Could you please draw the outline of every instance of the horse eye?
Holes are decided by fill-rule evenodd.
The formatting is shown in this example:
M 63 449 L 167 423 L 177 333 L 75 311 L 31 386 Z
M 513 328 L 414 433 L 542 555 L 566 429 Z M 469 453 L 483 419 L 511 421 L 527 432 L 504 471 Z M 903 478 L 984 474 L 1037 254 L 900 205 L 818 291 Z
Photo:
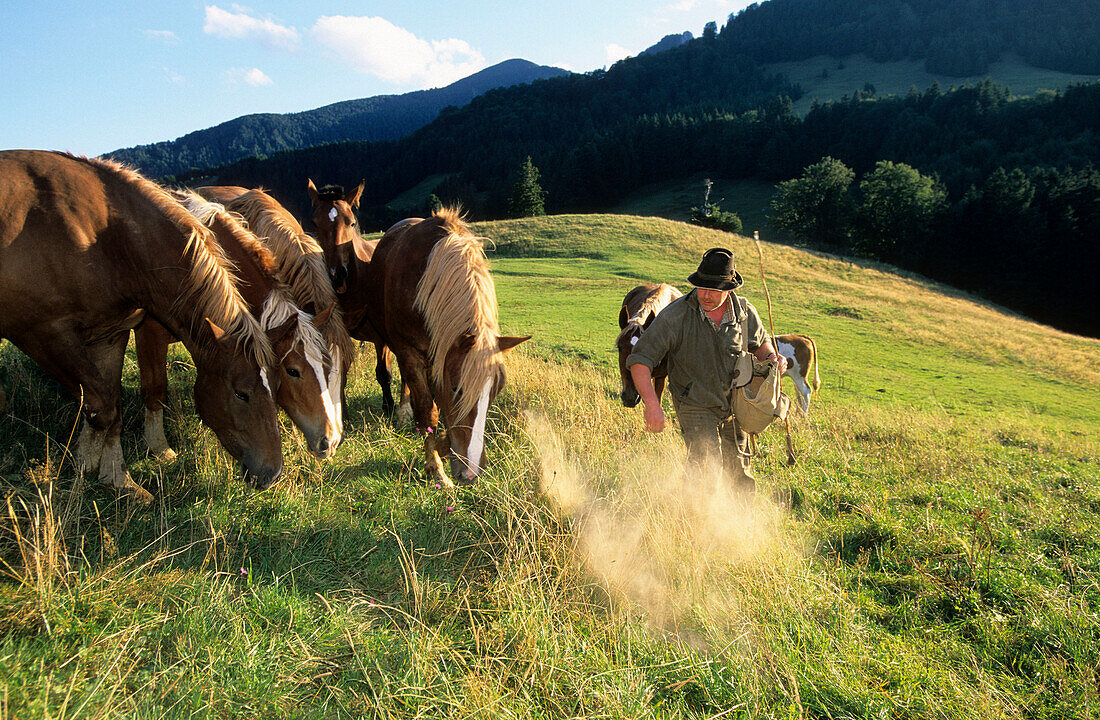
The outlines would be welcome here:
M 248 394 L 238 391 L 234 391 L 235 397 L 243 402 L 248 402 L 249 398 Z
M 297 369 L 293 368 L 287 368 L 286 371 L 289 376 L 296 379 L 301 377 L 300 373 Z

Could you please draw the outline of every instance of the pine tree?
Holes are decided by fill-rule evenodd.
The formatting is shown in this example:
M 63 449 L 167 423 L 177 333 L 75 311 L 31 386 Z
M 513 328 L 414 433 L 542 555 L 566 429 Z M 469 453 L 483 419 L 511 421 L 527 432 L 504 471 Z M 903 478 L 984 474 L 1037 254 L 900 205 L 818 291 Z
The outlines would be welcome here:
M 545 215 L 544 203 L 546 194 L 539 184 L 539 171 L 533 164 L 529 155 L 520 168 L 518 179 L 513 186 L 509 204 L 510 213 L 514 218 Z

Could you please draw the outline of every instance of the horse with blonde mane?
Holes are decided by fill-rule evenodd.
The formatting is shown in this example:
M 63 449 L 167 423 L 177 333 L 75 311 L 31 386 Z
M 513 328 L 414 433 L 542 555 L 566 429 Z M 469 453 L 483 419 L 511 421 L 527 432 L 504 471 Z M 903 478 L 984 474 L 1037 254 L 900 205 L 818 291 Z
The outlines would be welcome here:
M 367 301 L 363 310 L 384 344 L 393 350 L 410 393 L 416 429 L 423 434 L 426 471 L 439 485 L 452 486 L 444 471 L 440 454 L 450 454 L 451 473 L 460 485 L 474 482 L 485 463 L 485 428 L 489 404 L 506 382 L 502 354 L 530 337 L 500 337 L 495 289 L 482 244 L 483 239 L 473 235 L 454 209 L 443 209 L 427 219 L 409 218 L 397 224 L 382 236 L 370 262 L 358 270 L 366 275 Z M 446 439 L 439 430 L 441 418 L 446 427 Z
M 348 333 L 357 340 L 370 342 L 375 346 L 376 358 L 375 375 L 382 392 L 383 411 L 387 414 L 395 413 L 395 402 L 391 390 L 392 374 L 391 369 L 392 353 L 383 340 L 380 330 L 374 326 L 366 310 L 366 297 L 369 292 L 367 270 L 379 241 L 363 239 L 354 214 L 365 184 L 347 193 L 339 186 L 327 185 L 318 190 L 312 180 L 308 180 L 307 187 L 313 206 L 313 222 L 317 233 L 318 243 L 323 251 L 331 282 L 339 299 Z M 409 422 L 411 414 L 408 385 L 403 381 L 401 391 L 401 401 L 396 411 L 397 423 Z
M 318 328 L 328 324 L 331 307 L 314 318 L 299 309 L 284 281 L 273 255 L 237 218 L 219 205 L 190 192 L 178 192 L 173 195 L 200 222 L 214 233 L 217 249 L 233 267 L 239 289 L 251 312 L 268 335 L 274 351 L 274 362 L 263 371 L 277 403 L 302 432 L 311 453 L 323 459 L 332 455 L 342 438 L 338 410 L 329 397 L 327 378 L 333 371 L 333 361 Z M 167 393 L 166 359 L 168 346 L 175 338 L 159 323 L 149 320 L 134 330 L 143 401 L 146 409 L 145 438 L 149 450 L 163 461 L 176 455 L 168 444 L 163 431 L 163 408 Z
M 342 437 L 346 378 L 355 357 L 355 344 L 347 331 L 334 289 L 328 279 L 324 256 L 318 243 L 304 231 L 292 214 L 262 189 L 245 190 L 237 187 L 208 186 L 194 189 L 200 195 L 220 202 L 231 212 L 240 215 L 263 244 L 275 257 L 279 275 L 287 282 L 297 305 L 312 314 L 331 312 L 330 320 L 319 326 L 333 361 L 333 368 L 326 379 L 329 394 L 337 410 L 338 428 Z
M 219 253 L 213 249 L 213 235 L 158 186 L 135 172 L 113 162 L 44 151 L 14 150 L 0 152 L 0 317 L 0 337 L 8 338 L 79 400 L 84 420 L 75 455 L 78 472 L 88 474 L 139 502 L 150 502 L 153 497 L 128 476 L 121 447 L 121 374 L 129 332 L 148 315 L 182 339 L 196 365 L 195 406 L 200 417 L 244 469 L 244 478 L 259 489 L 271 485 L 282 472 L 282 459 L 275 404 L 262 375 L 275 356 L 268 338 L 248 309 Z

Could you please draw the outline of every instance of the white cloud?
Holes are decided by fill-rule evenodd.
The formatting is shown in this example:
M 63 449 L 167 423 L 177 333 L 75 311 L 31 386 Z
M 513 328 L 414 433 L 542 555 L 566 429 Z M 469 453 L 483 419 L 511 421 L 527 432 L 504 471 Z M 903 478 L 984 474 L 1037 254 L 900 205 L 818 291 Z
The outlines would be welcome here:
M 273 80 L 258 68 L 243 68 L 237 67 L 225 71 L 225 75 L 228 81 L 232 84 L 238 84 L 243 83 L 255 87 L 267 86 L 274 84 Z
M 183 84 L 186 82 L 184 77 L 178 73 L 166 67 L 162 67 L 161 69 L 170 84 Z
M 699 0 L 681 0 L 681 1 L 670 5 L 665 9 L 676 12 L 688 12 L 695 9 L 699 6 Z
M 269 48 L 280 50 L 293 50 L 298 47 L 300 40 L 299 32 L 294 28 L 281 25 L 269 19 L 261 19 L 254 17 L 242 8 L 233 6 L 239 12 L 231 12 L 216 6 L 205 6 L 204 32 L 218 37 L 234 39 L 256 39 Z
M 400 85 L 415 85 L 422 88 L 444 86 L 486 67 L 482 54 L 463 40 L 449 39 L 434 41 L 424 40 L 380 17 L 352 16 L 321 16 L 312 29 L 312 39 L 333 53 L 358 72 L 376 76 L 388 82 Z
M 179 43 L 179 39 L 174 32 L 166 30 L 143 30 L 142 33 L 148 38 L 162 42 L 169 45 L 175 45 Z
M 633 53 L 621 46 L 616 44 L 609 44 L 605 46 L 605 52 L 608 64 L 610 65 L 620 60 L 630 57 Z

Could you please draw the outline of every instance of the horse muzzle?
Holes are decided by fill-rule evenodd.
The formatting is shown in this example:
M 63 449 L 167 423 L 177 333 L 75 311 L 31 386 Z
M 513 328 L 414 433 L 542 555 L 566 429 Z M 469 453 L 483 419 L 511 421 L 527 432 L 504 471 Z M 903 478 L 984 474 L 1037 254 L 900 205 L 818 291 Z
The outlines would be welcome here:
M 262 467 L 254 469 L 242 465 L 241 479 L 245 481 L 250 486 L 259 491 L 266 490 L 277 482 L 281 475 L 281 468 Z
M 472 472 L 465 461 L 452 454 L 450 459 L 451 473 L 453 481 L 456 485 L 472 485 L 478 480 L 478 473 Z
M 640 394 L 635 390 L 629 391 L 625 390 L 621 393 L 620 397 L 622 404 L 627 408 L 633 408 L 637 406 L 640 400 Z
M 334 268 L 330 268 L 329 272 L 330 276 L 330 280 L 335 292 L 339 295 L 347 293 L 347 285 L 348 271 L 346 265 L 341 265 Z

